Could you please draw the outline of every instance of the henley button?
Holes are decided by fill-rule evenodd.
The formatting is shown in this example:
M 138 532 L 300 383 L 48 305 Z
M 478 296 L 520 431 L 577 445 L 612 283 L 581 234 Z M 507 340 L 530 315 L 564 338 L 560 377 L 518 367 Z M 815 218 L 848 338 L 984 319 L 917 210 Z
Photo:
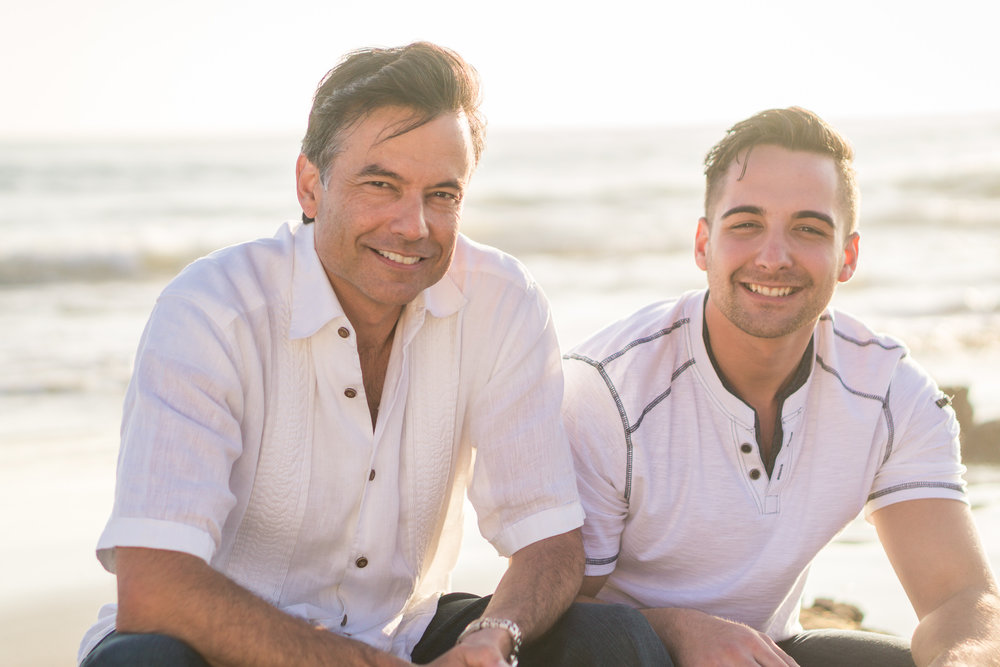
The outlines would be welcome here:
M 344 395 L 349 398 L 353 398 L 357 396 L 357 392 L 356 389 L 352 388 L 348 388 L 344 390 Z
M 756 480 L 760 478 L 761 474 L 761 472 L 757 469 L 751 469 L 749 473 L 749 475 L 752 480 Z
M 341 338 L 348 338 L 350 335 L 350 331 L 345 327 L 341 327 L 338 329 L 338 333 Z
M 376 474 L 374 469 L 373 468 L 370 472 L 369 479 L 368 477 L 369 481 L 373 481 L 375 478 Z
M 354 562 L 358 568 L 365 568 L 368 564 L 368 560 L 365 556 L 361 556 Z
M 748 443 L 743 443 L 740 448 L 743 453 L 747 454 L 751 453 L 753 449 L 751 445 Z

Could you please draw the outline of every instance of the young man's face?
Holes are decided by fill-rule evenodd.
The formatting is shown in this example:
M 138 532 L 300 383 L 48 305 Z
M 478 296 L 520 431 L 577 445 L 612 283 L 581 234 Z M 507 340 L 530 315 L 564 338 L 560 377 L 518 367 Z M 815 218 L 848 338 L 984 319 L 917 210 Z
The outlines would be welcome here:
M 710 294 L 710 307 L 718 309 L 737 330 L 757 338 L 778 338 L 810 330 L 831 299 L 837 283 L 848 280 L 856 268 L 859 235 L 846 233 L 849 222 L 842 213 L 838 173 L 834 161 L 829 157 L 767 145 L 758 145 L 730 166 L 710 213 L 712 220 L 699 220 L 695 250 L 697 265 L 707 272 Z M 743 162 L 749 162 L 744 174 Z
M 374 319 L 391 315 L 429 286 L 439 281 L 450 266 L 457 238 L 464 194 L 474 163 L 468 121 L 459 113 L 443 114 L 425 124 L 393 138 L 387 138 L 413 118 L 413 111 L 396 106 L 378 109 L 342 133 L 339 151 L 333 161 L 326 186 L 322 184 L 318 168 L 300 155 L 298 169 L 299 200 L 307 216 L 315 218 L 315 241 L 317 253 L 347 315 Z

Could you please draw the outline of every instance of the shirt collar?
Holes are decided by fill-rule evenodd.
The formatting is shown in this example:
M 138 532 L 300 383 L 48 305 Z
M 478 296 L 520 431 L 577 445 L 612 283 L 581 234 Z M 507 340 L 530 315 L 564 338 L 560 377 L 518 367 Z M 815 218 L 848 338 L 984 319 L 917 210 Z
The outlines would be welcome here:
M 289 335 L 291 339 L 309 338 L 332 320 L 345 315 L 315 250 L 314 223 L 300 225 L 294 232 L 294 255 L 292 285 L 292 309 Z M 435 317 L 444 318 L 457 312 L 466 304 L 466 299 L 452 275 L 455 268 L 455 262 L 442 279 L 422 292 L 406 308 L 416 312 L 426 311 Z

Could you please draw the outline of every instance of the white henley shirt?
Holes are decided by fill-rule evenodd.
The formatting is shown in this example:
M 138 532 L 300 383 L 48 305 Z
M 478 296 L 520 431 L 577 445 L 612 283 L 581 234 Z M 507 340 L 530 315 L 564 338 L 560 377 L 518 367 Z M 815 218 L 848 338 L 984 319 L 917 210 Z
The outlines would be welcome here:
M 809 566 L 816 554 L 862 511 L 869 514 L 891 503 L 920 498 L 946 498 L 965 501 L 957 422 L 940 391 L 897 340 L 874 333 L 842 311 L 826 310 L 815 330 L 808 378 L 784 400 L 781 412 L 783 439 L 769 477 L 756 440 L 754 409 L 726 389 L 715 370 L 702 336 L 704 291 L 696 291 L 674 300 L 652 304 L 598 333 L 565 356 L 566 388 L 564 415 L 577 469 L 579 489 L 587 516 L 583 531 L 588 576 L 610 575 L 597 597 L 634 607 L 686 607 L 747 624 L 779 641 L 799 632 L 798 611 Z

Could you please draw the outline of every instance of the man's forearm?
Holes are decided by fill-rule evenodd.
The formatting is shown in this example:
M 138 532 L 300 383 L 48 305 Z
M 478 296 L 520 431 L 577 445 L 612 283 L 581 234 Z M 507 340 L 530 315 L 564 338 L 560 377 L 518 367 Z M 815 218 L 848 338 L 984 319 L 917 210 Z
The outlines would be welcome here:
M 508 619 L 517 623 L 523 634 L 524 641 L 529 641 L 546 632 L 568 607 L 579 590 L 583 575 L 584 558 L 580 533 L 578 529 L 573 531 L 548 538 L 527 546 L 515 553 L 484 614 L 489 617 Z
M 190 555 L 160 550 L 119 548 L 116 553 L 119 594 L 117 631 L 166 634 L 186 642 L 212 665 L 313 665 L 336 664 L 366 666 L 396 666 L 408 663 L 359 642 L 342 637 L 284 613 L 212 569 L 202 561 Z
M 912 637 L 911 650 L 915 663 L 921 667 L 928 665 L 973 665 L 1000 664 L 1000 595 L 995 591 L 965 591 L 953 597 L 922 619 Z

